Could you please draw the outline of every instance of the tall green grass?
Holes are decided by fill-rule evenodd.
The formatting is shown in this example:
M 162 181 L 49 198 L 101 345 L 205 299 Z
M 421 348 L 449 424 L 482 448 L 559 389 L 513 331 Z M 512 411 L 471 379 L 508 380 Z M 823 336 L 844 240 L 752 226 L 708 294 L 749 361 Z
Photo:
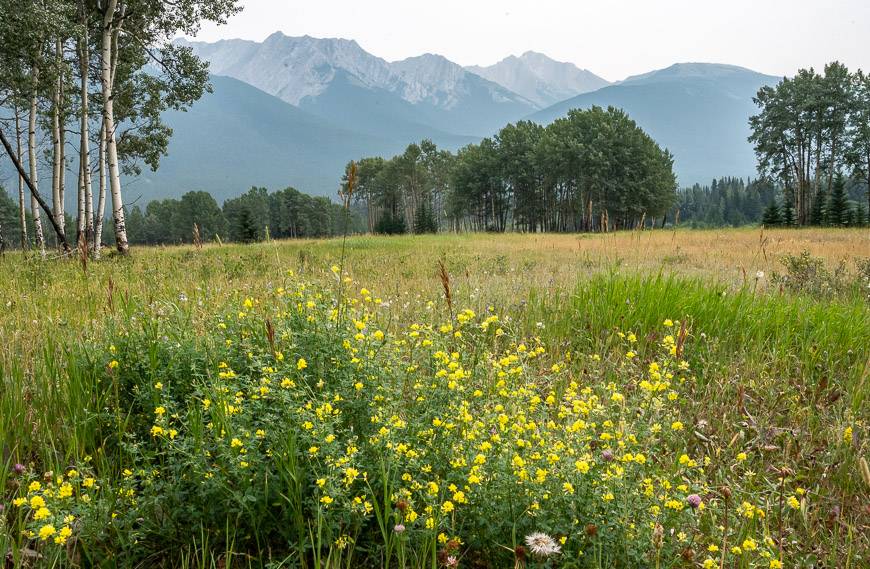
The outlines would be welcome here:
M 757 367 L 757 371 L 772 375 L 779 374 L 782 381 L 799 380 L 805 388 L 840 389 L 855 413 L 867 405 L 866 366 L 870 357 L 870 307 L 862 300 L 830 301 L 795 295 L 761 293 L 750 287 L 735 289 L 703 279 L 659 275 L 652 277 L 633 274 L 598 274 L 581 281 L 570 294 L 532 292 L 531 308 L 526 317 L 526 325 L 531 328 L 532 320 L 545 322 L 546 335 L 555 342 L 570 339 L 588 347 L 599 347 L 612 329 L 645 330 L 660 324 L 663 318 L 685 320 L 691 333 L 703 336 L 701 357 L 709 361 L 718 358 L 725 362 Z M 655 338 L 640 338 L 642 343 Z

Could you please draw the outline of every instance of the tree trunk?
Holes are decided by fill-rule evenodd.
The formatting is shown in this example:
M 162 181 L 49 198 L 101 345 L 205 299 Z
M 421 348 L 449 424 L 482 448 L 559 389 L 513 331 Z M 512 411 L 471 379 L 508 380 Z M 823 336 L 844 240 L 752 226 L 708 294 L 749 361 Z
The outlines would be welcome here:
M 126 229 L 117 151 L 113 102 L 113 49 L 118 49 L 113 44 L 113 33 L 116 28 L 114 21 L 114 16 L 119 0 L 108 0 L 103 17 L 101 75 L 103 102 L 103 117 L 105 129 L 106 151 L 106 156 L 108 163 L 108 181 L 111 194 L 114 229 L 117 250 L 122 254 L 127 254 L 129 250 Z
M 55 45 L 55 63 L 57 76 L 54 87 L 52 102 L 52 195 L 52 209 L 54 218 L 59 227 L 64 231 L 64 209 L 62 204 L 61 187 L 61 172 L 64 167 L 62 150 L 60 116 L 62 79 L 60 71 L 62 52 L 61 41 L 57 39 Z
M 105 215 L 106 181 L 106 170 L 105 166 L 106 146 L 105 124 L 102 124 L 100 132 L 100 140 L 98 154 L 98 178 L 99 188 L 98 203 L 95 218 L 95 223 L 93 245 L 93 253 L 95 258 L 99 259 L 101 250 L 102 232 Z
M 85 238 L 85 193 L 84 168 L 80 154 L 79 161 L 77 192 L 77 220 L 76 243 L 81 243 L 81 239 Z
M 22 250 L 29 250 L 29 243 L 27 234 L 26 211 L 25 206 L 24 177 L 20 172 L 18 178 L 19 217 L 20 227 L 20 237 Z M 21 129 L 19 111 L 17 104 L 14 108 L 15 121 L 16 143 L 15 156 L 20 165 L 23 159 L 21 144 Z
M 80 168 L 82 176 L 79 199 L 80 209 L 79 216 L 84 218 L 79 220 L 79 231 L 84 233 L 86 244 L 92 243 L 94 235 L 93 218 L 93 198 L 92 194 L 89 146 L 89 122 L 88 118 L 89 108 L 88 75 L 89 52 L 88 47 L 87 27 L 84 25 L 84 35 L 80 42 L 80 51 L 79 49 L 81 82 L 80 89 Z
M 28 120 L 28 150 L 29 176 L 34 189 L 38 192 L 38 176 L 36 142 L 37 95 L 36 91 L 38 83 L 39 73 L 38 67 L 34 66 L 32 73 L 32 92 L 30 102 L 30 106 Z M 46 257 L 44 237 L 39 206 L 35 192 L 31 191 L 31 209 L 34 225 L 35 238 L 36 246 L 39 250 L 42 258 Z

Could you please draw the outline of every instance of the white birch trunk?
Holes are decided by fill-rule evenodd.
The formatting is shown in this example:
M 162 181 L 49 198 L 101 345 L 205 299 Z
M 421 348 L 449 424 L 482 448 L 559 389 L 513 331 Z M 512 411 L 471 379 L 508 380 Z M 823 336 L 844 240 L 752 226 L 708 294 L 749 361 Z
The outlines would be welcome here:
M 94 231 L 93 250 L 94 258 L 99 259 L 101 251 L 101 243 L 103 226 L 105 215 L 106 179 L 105 156 L 106 143 L 105 124 L 102 124 L 100 132 L 100 139 L 98 153 L 98 175 L 99 191 L 97 209 L 95 217 L 95 226 Z
M 80 112 L 80 168 L 83 174 L 80 191 L 79 202 L 84 201 L 84 220 L 79 222 L 80 230 L 84 230 L 84 236 L 88 247 L 93 241 L 93 200 L 91 184 L 91 177 L 89 143 L 89 122 L 88 118 L 89 108 L 88 75 L 89 54 L 88 45 L 87 26 L 84 26 L 84 35 L 81 41 L 81 48 L 79 52 L 80 60 L 80 73 L 81 77 L 80 98 L 81 107 Z
M 85 178 L 84 174 L 85 170 L 85 166 L 82 162 L 80 152 L 77 185 L 77 212 L 76 243 L 81 243 L 82 239 L 86 239 L 85 232 Z
M 36 139 L 37 98 L 36 89 L 38 84 L 39 70 L 34 64 L 32 71 L 32 85 L 33 91 L 31 95 L 28 122 L 28 150 L 29 172 L 30 178 L 34 188 L 38 188 L 38 173 L 37 162 Z M 36 245 L 40 252 L 42 259 L 46 256 L 43 230 L 41 220 L 40 206 L 35 196 L 31 192 L 31 210 L 33 218 Z
M 63 221 L 57 217 L 61 210 L 60 203 L 60 175 L 61 165 L 60 146 L 59 91 L 59 79 L 55 86 L 52 103 L 52 205 L 52 211 L 56 222 L 60 225 Z
M 20 234 L 22 251 L 29 249 L 29 244 L 27 232 L 24 179 L 19 172 L 18 179 L 19 219 L 20 225 Z M 23 164 L 23 160 L 21 138 L 22 133 L 20 121 L 19 110 L 16 104 L 14 109 L 15 121 L 16 143 L 16 156 L 19 164 Z
M 55 49 L 55 60 L 58 73 L 53 94 L 52 117 L 53 167 L 52 188 L 52 210 L 55 221 L 63 233 L 65 229 L 64 186 L 65 169 L 63 125 L 61 123 L 61 118 L 63 99 L 63 80 L 61 71 L 63 60 L 62 40 L 57 39 Z
M 117 250 L 123 254 L 128 253 L 129 247 L 127 239 L 120 179 L 120 171 L 118 162 L 113 105 L 113 78 L 112 67 L 114 16 L 118 4 L 118 0 L 108 0 L 103 19 L 101 75 L 103 100 L 103 118 L 105 126 L 106 156 L 108 163 L 108 179 L 112 202 L 114 228 Z

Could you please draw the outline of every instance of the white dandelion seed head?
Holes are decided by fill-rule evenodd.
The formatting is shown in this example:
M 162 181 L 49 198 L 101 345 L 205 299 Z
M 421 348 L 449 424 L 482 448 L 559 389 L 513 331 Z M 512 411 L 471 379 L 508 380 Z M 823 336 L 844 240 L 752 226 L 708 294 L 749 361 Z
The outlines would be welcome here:
M 547 557 L 559 553 L 561 549 L 560 545 L 550 536 L 541 532 L 536 532 L 526 536 L 525 540 L 526 544 L 532 553 L 543 557 Z

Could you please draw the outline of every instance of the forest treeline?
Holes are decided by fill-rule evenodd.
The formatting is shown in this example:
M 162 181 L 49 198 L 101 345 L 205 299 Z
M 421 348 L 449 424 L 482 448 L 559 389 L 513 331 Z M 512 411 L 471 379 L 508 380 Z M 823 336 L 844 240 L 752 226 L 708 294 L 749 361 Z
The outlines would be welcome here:
M 325 237 L 365 231 L 364 216 L 355 208 L 347 209 L 326 197 L 313 197 L 290 188 L 269 193 L 265 188 L 254 187 L 241 196 L 226 200 L 222 206 L 206 191 L 191 191 L 176 199 L 153 200 L 143 207 L 135 205 L 126 212 L 129 243 L 150 245 L 221 241 L 252 242 L 272 238 Z M 6 192 L 0 191 L 0 227 L 15 227 L 17 211 L 16 205 Z M 102 241 L 109 244 L 113 237 L 111 228 L 106 224 L 103 231 Z M 7 247 L 19 247 L 17 242 L 7 230 L 5 237 Z M 52 235 L 48 235 L 46 244 L 50 247 L 57 245 Z M 28 211 L 27 220 L 32 221 Z
M 789 202 L 783 199 L 782 189 L 772 181 L 764 178 L 744 179 L 737 177 L 726 177 L 713 180 L 711 184 L 702 186 L 698 184 L 679 190 L 677 203 L 671 215 L 673 222 L 697 228 L 735 226 L 762 223 L 768 226 L 797 226 L 793 208 L 789 208 Z M 867 185 L 859 179 L 840 176 L 834 179 L 833 190 L 828 199 L 818 200 L 809 221 L 809 225 L 826 226 L 860 226 L 868 224 L 867 207 L 863 204 Z

